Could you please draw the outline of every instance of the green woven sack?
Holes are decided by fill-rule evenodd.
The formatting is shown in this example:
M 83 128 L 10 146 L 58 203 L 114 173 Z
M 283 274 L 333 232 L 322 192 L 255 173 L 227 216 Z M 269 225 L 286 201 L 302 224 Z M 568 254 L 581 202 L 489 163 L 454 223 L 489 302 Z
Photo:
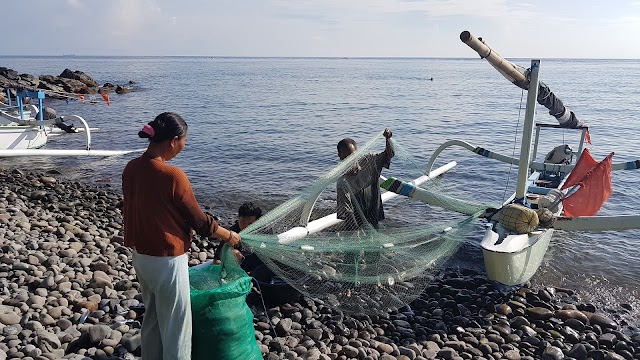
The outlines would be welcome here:
M 247 294 L 251 291 L 251 278 L 237 264 L 229 248 L 225 246 L 222 256 L 224 265 L 212 265 L 199 268 L 191 268 L 189 272 L 191 289 L 191 302 L 193 322 L 192 353 L 192 360 L 258 360 L 263 358 L 255 336 L 253 322 L 253 315 L 246 303 Z

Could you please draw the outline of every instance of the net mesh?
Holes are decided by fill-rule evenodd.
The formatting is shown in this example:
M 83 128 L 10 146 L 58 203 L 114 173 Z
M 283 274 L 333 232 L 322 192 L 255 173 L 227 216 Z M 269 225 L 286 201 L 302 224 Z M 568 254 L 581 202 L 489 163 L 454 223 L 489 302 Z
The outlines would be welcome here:
M 242 238 L 274 273 L 302 293 L 341 310 L 351 312 L 367 312 L 390 311 L 406 305 L 417 297 L 432 279 L 430 272 L 449 258 L 467 238 L 468 233 L 479 226 L 475 220 L 489 206 L 452 196 L 440 178 L 427 178 L 413 156 L 393 140 L 389 141 L 395 151 L 389 169 L 381 172 L 394 176 L 394 180 L 404 180 L 404 185 L 386 186 L 396 193 L 379 189 L 379 175 L 385 162 L 385 140 L 381 132 L 299 194 L 263 216 L 241 233 Z M 380 210 L 380 191 L 384 210 Z M 419 185 L 412 181 L 417 178 Z

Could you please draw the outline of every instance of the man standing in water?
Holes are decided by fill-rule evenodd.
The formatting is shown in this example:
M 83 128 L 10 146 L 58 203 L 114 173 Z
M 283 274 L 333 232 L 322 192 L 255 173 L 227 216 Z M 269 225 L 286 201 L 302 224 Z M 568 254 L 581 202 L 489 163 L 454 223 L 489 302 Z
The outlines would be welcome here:
M 384 214 L 379 185 L 379 177 L 383 168 L 389 168 L 391 158 L 395 155 L 391 141 L 392 133 L 390 129 L 385 129 L 383 135 L 386 140 L 385 150 L 378 154 L 365 154 L 355 162 L 354 168 L 337 180 L 337 218 L 344 221 L 344 229 L 366 233 L 371 230 L 378 229 L 379 221 L 384 219 Z M 345 273 L 351 273 L 358 277 L 361 269 L 369 275 L 374 274 L 380 258 L 379 252 L 365 252 L 362 258 L 359 252 L 350 252 L 346 254 L 343 266 Z M 337 143 L 338 156 L 342 162 L 357 151 L 357 144 L 352 138 L 346 138 Z
M 386 128 L 383 134 L 386 140 L 386 146 L 384 151 L 378 154 L 367 154 L 357 161 L 354 169 L 339 179 L 337 183 L 337 217 L 345 221 L 348 229 L 365 229 L 370 226 L 377 230 L 380 219 L 384 220 L 384 211 L 382 205 L 379 183 L 379 178 L 383 168 L 389 168 L 391 159 L 395 154 L 391 143 L 392 131 Z M 342 161 L 358 150 L 356 142 L 352 138 L 345 138 L 337 144 L 338 157 Z
M 361 230 L 365 231 L 379 228 L 379 221 L 385 219 L 379 184 L 379 178 L 383 168 L 389 168 L 391 159 L 395 154 L 391 141 L 392 133 L 390 129 L 385 129 L 383 135 L 386 139 L 384 151 L 378 154 L 367 154 L 357 161 L 353 169 L 340 178 L 337 183 L 337 217 L 345 222 L 345 228 L 351 230 Z M 363 275 L 367 276 L 376 275 L 380 257 L 380 252 L 364 252 L 364 260 Z M 342 161 L 357 151 L 357 144 L 352 138 L 345 138 L 337 144 L 338 157 Z M 354 272 L 357 278 L 358 270 L 361 266 L 359 257 L 360 253 L 346 253 L 344 266 L 348 272 Z M 397 310 L 404 313 L 413 314 L 412 310 L 408 304 Z

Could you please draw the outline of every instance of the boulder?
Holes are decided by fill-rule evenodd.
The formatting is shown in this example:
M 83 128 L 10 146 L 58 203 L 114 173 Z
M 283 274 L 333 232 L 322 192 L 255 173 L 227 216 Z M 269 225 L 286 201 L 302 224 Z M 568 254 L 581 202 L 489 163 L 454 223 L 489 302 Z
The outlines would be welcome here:
M 123 94 L 130 93 L 132 91 L 131 88 L 127 87 L 121 86 L 118 85 L 115 90 L 116 93 L 119 94 Z
M 98 85 L 95 80 L 94 80 L 89 76 L 83 72 L 78 70 L 74 71 L 72 71 L 69 69 L 65 69 L 60 75 L 59 77 L 64 78 L 76 80 L 80 81 L 85 84 L 89 87 L 97 87 Z
M 18 74 L 15 70 L 4 67 L 0 67 L 0 76 L 2 76 L 10 80 L 18 80 L 19 78 Z
M 61 83 L 66 92 L 77 94 L 90 94 L 95 93 L 95 90 L 91 89 L 83 82 L 75 79 L 59 78 L 59 83 Z

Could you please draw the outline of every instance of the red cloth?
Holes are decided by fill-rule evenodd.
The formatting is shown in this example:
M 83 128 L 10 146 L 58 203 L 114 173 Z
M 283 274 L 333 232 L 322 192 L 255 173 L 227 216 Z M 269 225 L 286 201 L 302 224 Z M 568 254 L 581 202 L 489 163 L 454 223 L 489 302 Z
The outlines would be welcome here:
M 591 170 L 586 172 L 584 176 L 578 183 L 579 189 L 574 193 L 563 200 L 564 212 L 565 216 L 571 217 L 582 216 L 595 216 L 603 204 L 613 192 L 611 177 L 612 169 L 612 158 L 615 153 L 611 153 Z
M 573 186 L 579 183 L 583 179 L 587 172 L 593 169 L 598 163 L 592 156 L 589 149 L 585 148 L 582 154 L 562 187 L 561 190 L 563 190 Z
M 179 256 L 188 251 L 191 245 L 190 230 L 194 229 L 199 235 L 209 237 L 213 235 L 217 229 L 218 225 L 214 219 L 201 210 L 194 196 L 189 180 L 183 171 L 158 159 L 153 159 L 145 153 L 138 158 L 131 160 L 124 169 L 122 177 L 122 183 L 124 199 L 123 215 L 124 221 L 124 235 L 125 245 L 136 249 L 137 253 L 154 256 Z

